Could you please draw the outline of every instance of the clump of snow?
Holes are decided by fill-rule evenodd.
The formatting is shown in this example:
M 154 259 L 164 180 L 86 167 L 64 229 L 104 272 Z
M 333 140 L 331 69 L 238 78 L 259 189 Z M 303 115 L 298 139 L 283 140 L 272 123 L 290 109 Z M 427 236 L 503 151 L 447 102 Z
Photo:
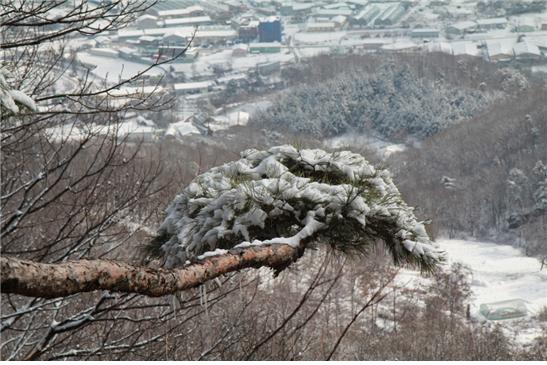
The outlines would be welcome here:
M 318 149 L 298 149 L 284 144 L 265 151 L 249 150 L 242 152 L 241 159 L 216 167 L 194 179 L 174 200 L 167 210 L 167 217 L 160 228 L 159 237 L 163 237 L 162 249 L 165 255 L 167 266 L 177 266 L 208 251 L 265 244 L 287 244 L 297 247 L 311 241 L 326 243 L 344 251 L 352 249 L 363 251 L 371 244 L 380 239 L 385 243 L 396 263 L 413 263 L 425 268 L 429 268 L 439 260 L 439 253 L 429 240 L 424 227 L 413 215 L 413 209 L 405 204 L 388 171 L 373 167 L 360 155 L 348 151 L 328 152 Z
M 24 93 L 18 90 L 11 89 L 7 80 L 9 77 L 8 71 L 4 68 L 0 68 L 0 106 L 3 110 L 5 108 L 15 114 L 19 113 L 20 109 L 18 107 L 23 106 L 33 111 L 37 109 L 34 101 L 28 96 Z
M 229 251 L 222 249 L 215 249 L 217 250 L 207 252 L 197 257 L 198 260 L 202 260 L 208 257 L 210 257 L 222 255 L 227 253 Z

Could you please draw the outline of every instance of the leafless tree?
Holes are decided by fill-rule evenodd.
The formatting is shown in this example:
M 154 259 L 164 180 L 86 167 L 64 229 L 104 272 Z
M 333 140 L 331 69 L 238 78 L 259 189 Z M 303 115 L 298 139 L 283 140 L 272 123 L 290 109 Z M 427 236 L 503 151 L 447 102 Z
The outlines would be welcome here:
M 158 182 L 162 166 L 150 159 L 151 148 L 144 150 L 142 140 L 133 140 L 119 131 L 125 116 L 131 112 L 152 113 L 169 107 L 172 99 L 168 94 L 159 92 L 161 80 L 151 80 L 147 77 L 150 71 L 183 55 L 184 51 L 166 58 L 160 54 L 139 72 L 113 82 L 98 78 L 76 57 L 79 43 L 88 37 L 123 28 L 156 2 L 138 0 L 105 2 L 97 4 L 86 1 L 54 1 L 40 2 L 24 0 L 0 3 L 1 53 L 2 69 L 7 76 L 10 88 L 24 92 L 39 105 L 34 112 L 23 108 L 16 114 L 3 108 L 0 128 L 1 144 L 1 197 L 2 213 L 0 221 L 1 254 L 52 264 L 85 257 L 102 258 L 114 257 L 120 254 L 119 249 L 147 230 L 138 227 L 149 219 L 156 206 L 152 199 L 165 188 L 167 181 Z M 37 358 L 63 334 L 70 333 L 85 326 L 94 315 L 107 311 L 104 307 L 123 305 L 127 298 L 107 295 L 93 295 L 87 299 L 77 295 L 58 300 L 39 298 L 29 299 L 2 293 L 2 358 Z M 119 341 L 114 348 L 128 346 L 130 339 Z M 19 333 L 19 324 L 27 329 Z M 143 92 L 145 85 L 153 91 Z

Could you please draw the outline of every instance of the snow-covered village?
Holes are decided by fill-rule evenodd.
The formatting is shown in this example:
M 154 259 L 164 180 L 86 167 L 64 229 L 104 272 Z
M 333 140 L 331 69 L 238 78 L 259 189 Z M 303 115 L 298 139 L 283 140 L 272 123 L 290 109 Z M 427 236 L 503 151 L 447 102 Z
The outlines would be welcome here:
M 0 162 L 1 360 L 84 361 L 250 361 L 546 361 L 547 352 L 547 0 L 52 0 L 0 0 Z

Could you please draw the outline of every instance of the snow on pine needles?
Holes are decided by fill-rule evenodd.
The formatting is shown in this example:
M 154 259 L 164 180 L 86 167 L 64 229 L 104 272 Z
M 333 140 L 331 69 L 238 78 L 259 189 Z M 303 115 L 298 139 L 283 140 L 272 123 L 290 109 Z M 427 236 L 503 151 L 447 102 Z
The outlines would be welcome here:
M 318 149 L 299 149 L 285 145 L 262 151 L 252 149 L 241 152 L 241 159 L 214 168 L 197 177 L 176 197 L 167 210 L 167 217 L 159 229 L 158 241 L 167 267 L 179 266 L 191 259 L 225 253 L 227 249 L 269 244 L 288 244 L 295 247 L 309 243 L 324 243 L 345 252 L 365 252 L 380 240 L 384 242 L 396 264 L 412 264 L 426 270 L 432 269 L 441 259 L 441 254 L 429 240 L 423 224 L 416 219 L 411 208 L 405 204 L 388 171 L 374 167 L 362 156 L 348 151 L 328 152 Z

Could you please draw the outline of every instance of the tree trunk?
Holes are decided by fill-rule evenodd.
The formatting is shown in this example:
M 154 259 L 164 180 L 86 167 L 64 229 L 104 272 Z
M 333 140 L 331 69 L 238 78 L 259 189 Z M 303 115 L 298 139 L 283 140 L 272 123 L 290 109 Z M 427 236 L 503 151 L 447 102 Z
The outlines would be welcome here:
M 27 296 L 49 298 L 62 297 L 77 293 L 98 290 L 107 290 L 115 292 L 136 293 L 154 297 L 161 296 L 196 287 L 221 275 L 246 268 L 270 267 L 278 271 L 283 269 L 298 259 L 304 251 L 285 244 L 277 244 L 240 249 L 233 249 L 222 255 L 209 257 L 183 268 L 167 269 L 156 269 L 133 266 L 125 263 L 105 260 L 81 260 L 55 264 L 48 264 L 22 260 L 11 257 L 1 257 L 1 292 L 18 294 Z

